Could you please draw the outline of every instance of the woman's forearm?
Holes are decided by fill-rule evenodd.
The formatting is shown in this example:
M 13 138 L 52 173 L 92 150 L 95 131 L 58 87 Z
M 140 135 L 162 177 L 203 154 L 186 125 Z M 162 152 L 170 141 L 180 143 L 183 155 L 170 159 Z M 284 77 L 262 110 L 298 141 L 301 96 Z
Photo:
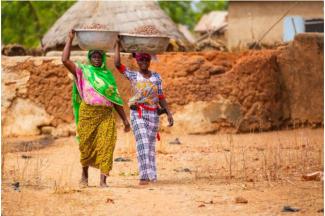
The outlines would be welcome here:
M 167 101 L 163 98 L 164 99 L 160 99 L 159 103 L 163 109 L 164 108 L 166 111 L 169 124 L 168 126 L 170 127 L 173 126 L 174 122 L 172 114 L 169 109 L 167 103 Z
M 117 112 L 122 120 L 124 125 L 124 131 L 126 132 L 130 131 L 130 124 L 128 120 L 127 119 L 126 115 L 124 111 L 123 106 L 121 106 L 114 104 L 114 107 Z
M 76 67 L 74 63 L 70 60 L 70 55 L 71 49 L 73 38 L 73 32 L 70 32 L 71 36 L 68 37 L 62 54 L 62 62 L 69 71 L 75 76 L 76 76 Z
M 170 114 L 170 109 L 169 111 L 168 105 L 166 99 L 160 99 L 159 102 L 160 106 L 165 109 L 166 109 L 167 114 Z
M 120 45 L 118 40 L 115 45 L 115 51 L 114 60 L 115 66 L 116 68 L 120 68 L 121 64 L 120 57 Z
M 68 38 L 65 45 L 62 56 L 62 62 L 64 63 L 70 60 L 70 54 L 71 50 L 72 40 L 69 36 Z
M 118 114 L 122 120 L 123 122 L 127 121 L 127 118 L 125 113 L 123 107 L 116 104 L 114 104 L 114 107 Z

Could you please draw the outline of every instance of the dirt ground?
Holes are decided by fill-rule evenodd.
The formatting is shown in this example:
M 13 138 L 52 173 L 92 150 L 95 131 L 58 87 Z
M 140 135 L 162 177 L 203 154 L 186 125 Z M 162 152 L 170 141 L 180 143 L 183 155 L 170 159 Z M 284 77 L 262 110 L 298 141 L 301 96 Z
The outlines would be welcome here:
M 301 176 L 306 173 L 323 170 L 323 129 L 298 129 L 285 131 L 251 134 L 229 135 L 225 134 L 207 135 L 184 135 L 177 137 L 170 134 L 161 134 L 162 140 L 157 144 L 158 182 L 145 186 L 139 186 L 137 178 L 137 164 L 133 137 L 132 133 L 124 134 L 120 129 L 114 158 L 122 157 L 132 160 L 128 162 L 115 162 L 111 175 L 108 180 L 109 188 L 99 188 L 99 170 L 90 169 L 89 188 L 79 188 L 80 169 L 78 144 L 73 137 L 59 139 L 49 146 L 41 149 L 23 152 L 3 152 L 2 159 L 2 215 L 10 216 L 17 215 L 135 215 L 139 216 L 154 215 L 288 215 L 282 212 L 284 206 L 298 207 L 301 211 L 289 215 L 324 215 L 320 211 L 323 207 L 323 181 L 303 181 Z M 235 202 L 236 197 L 242 197 L 247 200 L 247 204 Z M 182 144 L 169 144 L 178 137 Z M 19 182 L 19 187 L 12 185 Z

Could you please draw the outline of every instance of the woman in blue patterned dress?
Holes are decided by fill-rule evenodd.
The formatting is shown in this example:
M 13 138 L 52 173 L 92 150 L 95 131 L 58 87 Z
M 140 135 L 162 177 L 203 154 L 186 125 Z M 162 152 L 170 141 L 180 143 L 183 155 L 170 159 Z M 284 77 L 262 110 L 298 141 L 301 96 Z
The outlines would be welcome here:
M 142 185 L 157 181 L 155 146 L 156 138 L 159 138 L 158 128 L 159 126 L 159 118 L 158 111 L 160 105 L 167 114 L 170 128 L 173 124 L 173 118 L 166 101 L 163 91 L 161 78 L 159 74 L 150 70 L 149 69 L 151 58 L 150 54 L 142 53 L 136 53 L 134 57 L 135 57 L 140 71 L 132 71 L 120 62 L 120 44 L 118 40 L 115 47 L 115 66 L 131 83 L 134 95 L 129 101 L 131 124 L 136 141 L 138 165 L 139 169 L 140 180 L 139 184 Z

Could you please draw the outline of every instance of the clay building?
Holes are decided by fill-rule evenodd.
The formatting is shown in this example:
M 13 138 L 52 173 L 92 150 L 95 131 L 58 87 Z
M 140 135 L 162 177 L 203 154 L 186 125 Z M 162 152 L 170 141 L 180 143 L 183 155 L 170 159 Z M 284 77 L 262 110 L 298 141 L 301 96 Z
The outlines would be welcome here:
M 229 1 L 228 14 L 228 36 L 227 40 L 229 49 L 244 48 L 253 43 L 261 40 L 261 43 L 268 44 L 280 43 L 284 42 L 284 35 L 292 30 L 296 29 L 297 33 L 301 33 L 298 31 L 300 25 L 306 25 L 300 27 L 306 31 L 322 31 L 322 28 L 313 28 L 312 25 L 322 26 L 324 15 L 324 5 L 323 1 L 242 1 Z M 302 22 L 296 22 L 303 19 L 303 24 L 299 24 Z M 285 22 L 289 19 L 290 22 Z M 295 35 L 292 35 L 292 40 Z M 290 21 L 292 17 L 293 22 Z

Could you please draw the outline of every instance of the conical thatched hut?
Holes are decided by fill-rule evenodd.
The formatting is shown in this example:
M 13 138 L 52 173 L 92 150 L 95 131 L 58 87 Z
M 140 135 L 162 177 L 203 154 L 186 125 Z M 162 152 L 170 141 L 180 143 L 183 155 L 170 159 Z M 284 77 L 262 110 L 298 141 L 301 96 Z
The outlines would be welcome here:
M 178 30 L 176 25 L 164 12 L 156 1 L 78 1 L 61 17 L 56 22 L 44 36 L 42 40 L 42 43 L 46 50 L 62 50 L 69 30 L 73 28 L 81 28 L 85 25 L 94 24 L 99 24 L 109 26 L 111 30 L 113 30 L 125 33 L 132 31 L 136 27 L 144 25 L 153 25 L 162 33 L 174 39 L 181 41 L 186 44 L 188 43 L 182 33 Z M 76 40 L 74 40 L 73 46 L 77 45 Z

